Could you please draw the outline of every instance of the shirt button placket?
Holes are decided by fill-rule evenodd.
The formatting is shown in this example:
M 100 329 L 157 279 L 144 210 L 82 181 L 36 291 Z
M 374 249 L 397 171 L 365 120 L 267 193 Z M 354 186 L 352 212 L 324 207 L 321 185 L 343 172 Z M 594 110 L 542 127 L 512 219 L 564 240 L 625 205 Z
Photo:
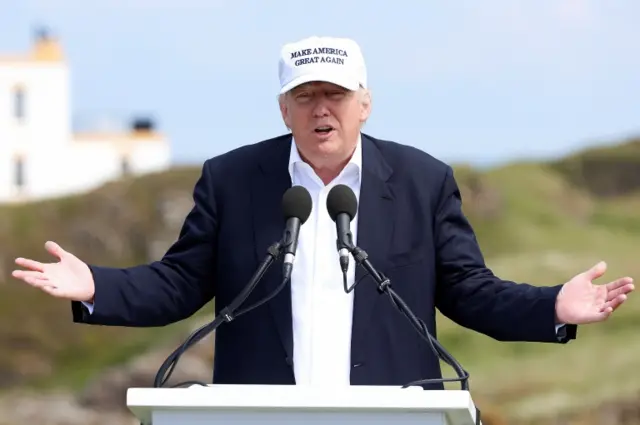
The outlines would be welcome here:
M 322 279 L 325 269 L 322 238 L 324 238 L 323 229 L 323 213 L 325 210 L 327 192 L 328 188 L 325 186 L 319 188 L 316 207 L 317 211 L 315 227 L 315 238 L 316 242 L 313 256 L 314 266 L 312 306 L 314 306 L 313 311 L 313 322 L 314 326 L 313 337 L 314 342 L 313 350 L 316 354 L 322 347 L 326 347 L 326 341 L 323 341 L 324 331 L 321 329 L 324 321 L 323 316 L 327 312 L 321 307 L 324 301 L 324 292 L 323 287 L 324 283 Z M 320 365 L 322 358 L 318 358 L 314 365 L 312 375 L 314 376 L 313 381 L 317 383 L 323 380 L 323 371 Z

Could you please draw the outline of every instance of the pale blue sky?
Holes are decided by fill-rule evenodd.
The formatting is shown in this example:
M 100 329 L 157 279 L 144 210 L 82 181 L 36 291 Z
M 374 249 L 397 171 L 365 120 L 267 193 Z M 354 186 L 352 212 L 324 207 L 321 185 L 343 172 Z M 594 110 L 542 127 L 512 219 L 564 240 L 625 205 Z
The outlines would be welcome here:
M 71 65 L 74 113 L 80 116 L 123 115 L 150 111 L 158 118 L 161 129 L 171 137 L 174 161 L 195 163 L 243 144 L 252 143 L 285 132 L 276 106 L 278 53 L 283 43 L 311 35 L 348 36 L 359 42 L 367 60 L 374 99 L 373 115 L 365 130 L 375 136 L 414 145 L 448 162 L 494 163 L 516 157 L 559 155 L 580 147 L 640 133 L 640 2 L 636 0 L 454 0 L 450 1 L 402 0 L 387 2 L 325 0 L 321 2 L 237 0 L 0 0 L 0 53 L 28 49 L 33 25 L 44 22 L 61 38 Z

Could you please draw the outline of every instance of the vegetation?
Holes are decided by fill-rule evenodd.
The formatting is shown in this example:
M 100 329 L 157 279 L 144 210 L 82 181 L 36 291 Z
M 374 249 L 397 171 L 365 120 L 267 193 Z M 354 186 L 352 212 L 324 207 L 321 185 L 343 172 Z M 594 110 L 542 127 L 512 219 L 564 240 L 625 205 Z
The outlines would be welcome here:
M 185 329 L 188 323 L 180 323 L 162 328 L 148 329 L 136 329 L 72 325 L 70 303 L 54 299 L 9 277 L 16 257 L 23 256 L 46 262 L 54 260 L 44 249 L 44 242 L 50 238 L 88 263 L 115 266 L 127 266 L 157 259 L 175 238 L 181 223 L 191 205 L 191 190 L 199 174 L 198 169 L 177 169 L 169 172 L 110 184 L 90 194 L 29 204 L 3 206 L 0 210 L 0 342 L 0 390 L 22 385 L 78 387 L 93 374 L 110 365 L 119 363 L 148 348 L 151 343 L 170 338 Z
M 51 238 L 89 263 L 122 266 L 157 259 L 176 236 L 183 219 L 191 205 L 191 190 L 201 169 L 184 169 L 111 184 L 89 194 L 27 205 L 5 206 L 0 209 L 0 279 L 8 277 L 0 289 L 0 386 L 77 386 L 107 366 L 123 361 L 162 339 L 172 339 L 187 323 L 156 329 L 100 328 L 72 325 L 70 305 L 25 287 L 9 277 L 15 256 L 28 256 L 45 261 L 50 260 L 42 245 Z M 459 165 L 455 173 L 463 194 L 465 211 L 475 228 L 488 263 L 495 273 L 511 280 L 543 285 L 560 284 L 604 259 L 610 266 L 604 280 L 626 275 L 640 277 L 637 245 L 640 235 L 640 139 L 627 141 L 617 146 L 581 152 L 561 160 L 544 163 L 516 163 L 483 172 Z M 543 416 L 566 414 L 621 398 L 637 400 L 640 393 L 640 339 L 636 328 L 640 320 L 640 298 L 634 296 L 609 322 L 579 328 L 578 340 L 567 345 L 503 343 L 459 327 L 440 315 L 438 337 L 471 374 L 471 388 L 481 407 L 499 406 L 499 412 L 506 417 L 532 421 Z M 444 374 L 452 376 L 453 371 L 443 364 Z M 201 314 L 211 314 L 210 305 Z

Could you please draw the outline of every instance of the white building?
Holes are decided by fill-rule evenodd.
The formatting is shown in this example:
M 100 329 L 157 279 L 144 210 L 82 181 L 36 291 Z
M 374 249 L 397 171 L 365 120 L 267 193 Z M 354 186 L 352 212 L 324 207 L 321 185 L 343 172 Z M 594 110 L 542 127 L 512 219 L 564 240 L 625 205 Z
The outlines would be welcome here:
M 72 123 L 72 107 L 70 99 L 70 73 L 59 42 L 45 33 L 38 33 L 35 39 L 31 51 L 23 55 L 13 56 L 0 55 L 0 203 L 34 200 L 84 192 L 127 174 L 138 174 L 163 170 L 170 166 L 170 147 L 168 141 L 155 131 L 152 121 L 142 119 L 134 120 L 129 130 L 122 132 L 91 131 L 82 133 L 73 132 Z

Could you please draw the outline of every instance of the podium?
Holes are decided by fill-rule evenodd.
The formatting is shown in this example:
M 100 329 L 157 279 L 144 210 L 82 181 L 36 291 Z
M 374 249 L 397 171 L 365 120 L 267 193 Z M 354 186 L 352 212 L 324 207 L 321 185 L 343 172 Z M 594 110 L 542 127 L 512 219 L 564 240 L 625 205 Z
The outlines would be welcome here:
M 204 386 L 195 385 L 187 388 L 129 388 L 127 394 L 127 406 L 143 425 L 216 425 L 220 424 L 265 425 L 304 424 L 317 425 L 321 424 L 342 425 L 364 424 L 369 425 L 476 425 L 476 409 L 469 392 L 458 390 L 424 390 L 420 387 L 355 386 L 336 388 L 330 387 L 322 388 L 288 385 L 214 385 Z

